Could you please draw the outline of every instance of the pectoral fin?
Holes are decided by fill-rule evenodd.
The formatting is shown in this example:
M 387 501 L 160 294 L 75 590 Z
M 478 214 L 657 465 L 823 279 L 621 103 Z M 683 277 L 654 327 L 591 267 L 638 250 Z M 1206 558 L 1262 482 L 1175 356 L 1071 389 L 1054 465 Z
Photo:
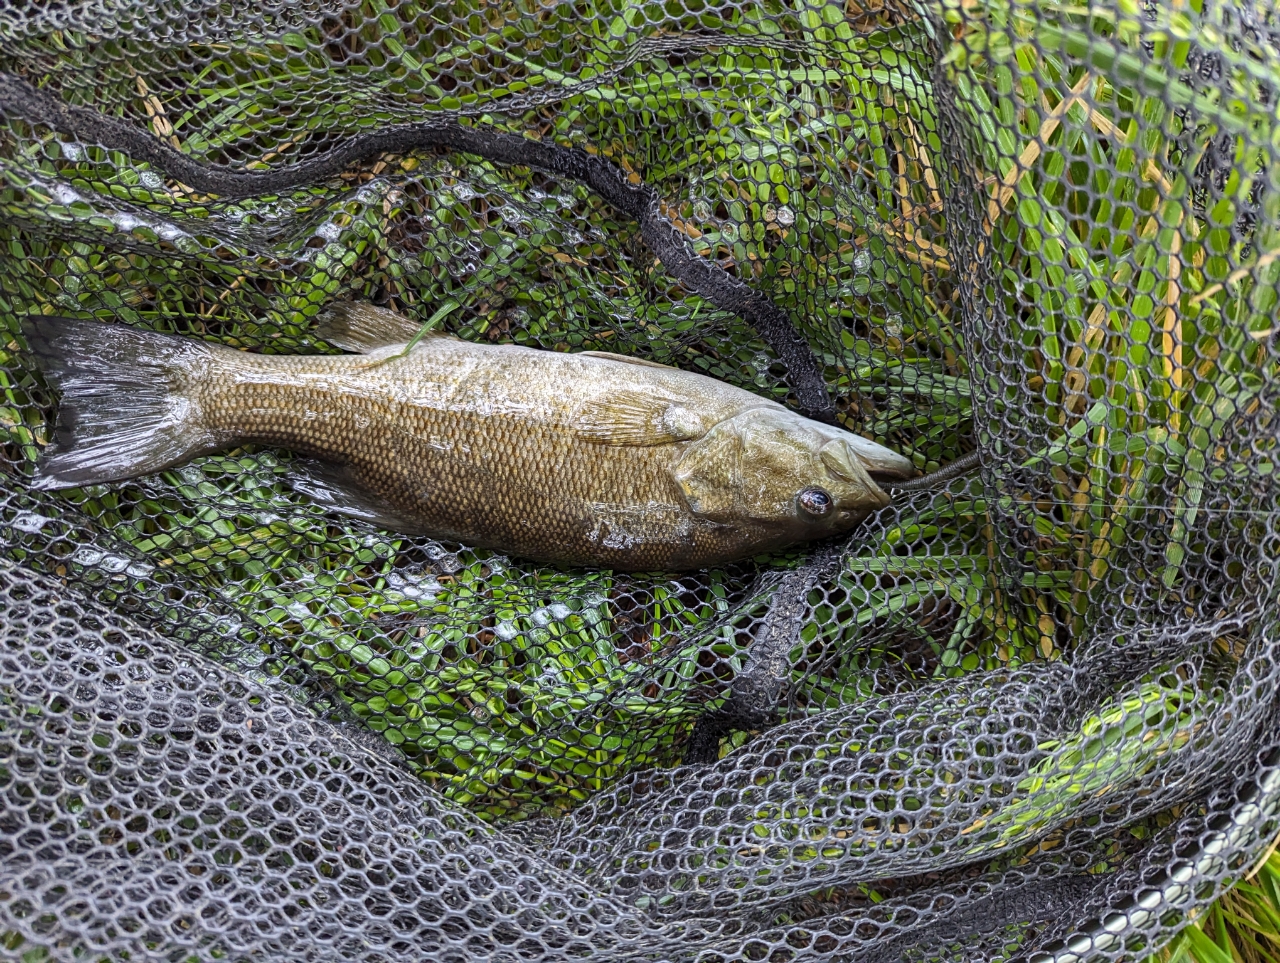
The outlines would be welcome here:
M 576 428 L 586 440 L 594 444 L 645 447 L 690 440 L 700 437 L 707 432 L 702 417 L 694 411 L 664 399 L 640 396 L 624 396 L 587 403 L 579 411 L 576 418 Z
M 317 317 L 313 332 L 316 337 L 345 350 L 360 353 L 368 353 L 382 347 L 405 344 L 418 335 L 422 323 L 390 310 L 362 302 L 339 301 L 331 304 Z M 442 332 L 427 332 L 426 337 L 448 337 Z
M 290 486 L 323 508 L 366 521 L 387 530 L 408 535 L 427 534 L 421 523 L 402 515 L 366 490 L 355 477 L 349 467 L 308 459 L 298 459 L 289 477 Z

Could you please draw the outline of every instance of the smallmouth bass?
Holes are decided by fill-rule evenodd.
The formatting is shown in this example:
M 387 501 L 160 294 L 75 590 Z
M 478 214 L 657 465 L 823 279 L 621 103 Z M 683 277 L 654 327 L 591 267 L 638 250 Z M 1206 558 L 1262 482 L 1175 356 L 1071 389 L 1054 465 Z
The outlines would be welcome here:
M 911 462 L 877 443 L 805 418 L 774 402 L 711 378 L 647 361 L 599 352 L 562 353 L 509 345 L 477 344 L 433 333 L 405 352 L 419 326 L 392 311 L 343 301 L 330 307 L 315 333 L 326 341 L 359 354 L 271 356 L 110 324 L 33 315 L 23 322 L 28 344 L 61 399 L 54 439 L 38 463 L 35 485 L 51 489 L 124 480 L 172 467 L 200 454 L 248 443 L 280 446 L 313 458 L 294 486 L 329 508 L 372 521 L 389 530 L 452 540 L 544 562 L 635 570 L 675 571 L 717 565 L 846 531 L 890 500 L 871 474 L 905 478 L 915 473 Z

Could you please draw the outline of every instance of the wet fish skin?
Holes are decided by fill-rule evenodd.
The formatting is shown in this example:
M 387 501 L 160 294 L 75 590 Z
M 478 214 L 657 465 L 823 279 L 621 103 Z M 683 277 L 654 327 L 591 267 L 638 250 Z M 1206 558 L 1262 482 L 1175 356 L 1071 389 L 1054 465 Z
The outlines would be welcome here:
M 701 375 L 643 361 L 593 353 L 571 354 L 429 336 L 405 353 L 415 323 L 367 304 L 336 305 L 323 328 L 325 337 L 362 355 L 268 356 L 114 325 L 50 318 L 29 319 L 28 340 L 51 381 L 63 391 L 59 427 L 38 468 L 37 485 L 53 488 L 137 477 L 202 454 L 242 443 L 274 444 L 318 459 L 299 487 L 340 510 L 366 517 L 393 531 L 428 534 L 546 562 L 636 570 L 674 571 L 716 565 L 845 531 L 889 500 L 866 470 L 909 476 L 911 463 L 879 445 L 802 417 L 769 400 Z M 814 487 L 830 495 L 831 511 L 816 518 L 802 509 L 797 496 Z

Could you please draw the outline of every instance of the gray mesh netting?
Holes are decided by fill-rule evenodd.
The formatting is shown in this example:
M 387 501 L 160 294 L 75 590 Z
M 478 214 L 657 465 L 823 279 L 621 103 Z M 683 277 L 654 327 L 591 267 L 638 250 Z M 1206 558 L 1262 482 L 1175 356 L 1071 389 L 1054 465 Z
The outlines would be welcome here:
M 1259 861 L 1280 829 L 1277 405 L 1279 399 L 1280 15 L 1265 6 L 944 0 L 943 5 L 625 0 L 288 3 L 10 2 L 0 6 L 0 800 L 0 947 L 33 960 L 1054 960 L 1116 959 L 1152 951 Z M 110 321 L 268 353 L 333 353 L 314 330 L 323 308 L 344 299 L 391 306 L 420 324 L 452 299 L 444 325 L 460 338 L 564 351 L 607 350 L 709 374 L 873 438 L 931 472 L 976 452 L 981 469 L 899 494 L 840 543 L 679 575 L 559 568 L 391 531 L 332 512 L 293 486 L 295 455 L 261 446 L 231 448 L 134 481 L 52 492 L 32 483 L 59 404 L 21 333 L 28 314 Z

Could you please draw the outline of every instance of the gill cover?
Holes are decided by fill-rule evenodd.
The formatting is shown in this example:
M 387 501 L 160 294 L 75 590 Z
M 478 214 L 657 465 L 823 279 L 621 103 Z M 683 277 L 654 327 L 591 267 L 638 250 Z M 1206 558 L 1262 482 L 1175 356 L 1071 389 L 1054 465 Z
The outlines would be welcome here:
M 734 418 L 719 424 L 688 448 L 675 467 L 674 477 L 682 492 L 691 511 L 712 521 L 725 521 L 734 514 L 736 489 L 743 448 Z
M 722 422 L 690 444 L 672 472 L 692 512 L 715 522 L 750 520 L 767 524 L 844 526 L 889 502 L 888 495 L 871 479 L 863 456 L 865 447 L 874 455 L 893 453 L 859 437 L 808 420 L 779 407 L 752 408 Z M 804 515 L 796 506 L 799 494 L 814 487 L 830 498 L 837 512 Z M 874 464 L 891 466 L 893 462 L 878 456 Z
M 855 477 L 855 487 L 861 491 L 863 481 L 872 486 L 849 454 L 833 453 L 830 457 L 840 467 L 837 472 L 818 451 L 826 440 L 819 426 L 787 411 L 770 407 L 750 409 L 718 424 L 701 439 L 692 443 L 675 467 L 674 475 L 692 512 L 713 521 L 750 520 L 765 522 L 785 522 L 796 517 L 796 496 L 810 484 L 828 488 L 827 470 L 839 475 L 846 471 Z

